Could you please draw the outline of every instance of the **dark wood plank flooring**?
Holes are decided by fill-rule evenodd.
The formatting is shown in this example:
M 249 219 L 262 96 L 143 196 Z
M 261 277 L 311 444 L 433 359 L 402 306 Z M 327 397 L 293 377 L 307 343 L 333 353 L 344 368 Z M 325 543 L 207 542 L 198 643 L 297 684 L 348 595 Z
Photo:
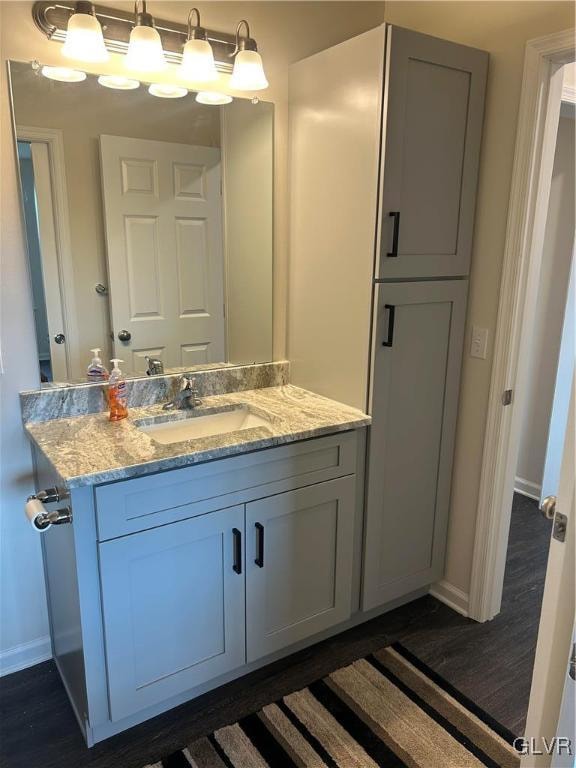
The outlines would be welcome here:
M 515 495 L 502 613 L 492 621 L 481 625 L 459 615 L 429 596 L 421 599 L 231 683 L 87 750 L 53 663 L 49 661 L 0 680 L 0 765 L 4 768 L 138 768 L 154 762 L 194 740 L 328 674 L 328 673 L 397 639 L 461 691 L 515 733 L 521 734 L 525 723 L 551 526 L 537 511 L 536 503 Z

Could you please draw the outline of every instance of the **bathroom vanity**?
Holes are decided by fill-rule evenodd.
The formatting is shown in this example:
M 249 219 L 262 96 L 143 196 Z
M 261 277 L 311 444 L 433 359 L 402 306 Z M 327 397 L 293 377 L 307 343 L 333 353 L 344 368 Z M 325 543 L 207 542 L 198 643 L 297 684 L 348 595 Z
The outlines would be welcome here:
M 374 615 L 360 613 L 364 481 L 365 429 L 371 419 L 359 411 L 286 384 L 207 396 L 196 409 L 166 412 L 160 402 L 132 409 L 128 420 L 112 424 L 103 412 L 25 423 L 34 444 L 41 487 L 58 487 L 61 499 L 46 508 L 69 508 L 73 523 L 53 525 L 42 537 L 54 657 L 89 746 L 239 675 Z M 192 425 L 192 440 L 159 443 L 150 427 L 185 427 Z M 32 420 L 35 406 L 22 405 Z M 42 393 L 56 401 L 58 395 L 50 391 Z M 247 413 L 255 417 L 256 424 L 246 420 Z
M 152 106 L 145 88 L 122 94 L 124 111 L 94 73 L 84 77 L 71 100 L 68 84 L 48 83 L 25 62 L 10 62 L 10 73 L 25 222 L 32 246 L 38 233 L 48 255 L 55 236 L 39 223 L 52 221 L 64 246 L 69 218 L 71 250 L 62 247 L 45 269 L 28 249 L 37 306 L 54 297 L 36 317 L 40 371 L 45 382 L 74 381 L 84 376 L 92 346 L 126 362 L 129 419 L 110 424 L 100 386 L 56 387 L 22 395 L 23 421 L 36 451 L 37 489 L 58 489 L 30 502 L 27 512 L 36 525 L 57 522 L 42 536 L 53 654 L 89 746 L 240 675 L 423 594 L 443 577 L 488 56 L 485 52 L 385 24 L 290 66 L 289 275 L 287 344 L 292 364 L 272 363 L 274 106 L 257 99 L 238 99 L 215 109 L 185 94 L 186 121 L 173 103 Z M 66 188 L 65 166 L 85 157 L 81 191 Z M 196 368 L 196 384 L 178 390 L 178 375 Z M 151 358 L 167 375 L 142 377 Z M 90 273 L 96 285 L 74 277 Z M 86 121 L 94 104 L 99 118 Z

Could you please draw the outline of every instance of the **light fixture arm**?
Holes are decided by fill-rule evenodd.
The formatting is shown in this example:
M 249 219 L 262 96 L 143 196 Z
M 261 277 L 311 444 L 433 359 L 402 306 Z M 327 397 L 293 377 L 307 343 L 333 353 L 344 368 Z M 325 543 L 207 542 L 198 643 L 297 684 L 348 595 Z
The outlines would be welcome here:
M 135 19 L 134 26 L 141 26 L 154 27 L 154 21 L 152 15 L 147 12 L 147 7 L 146 0 L 135 0 L 134 7 L 134 15 Z M 140 4 L 143 10 L 139 11 Z
M 88 15 L 96 16 L 94 5 L 90 0 L 77 0 L 75 7 L 74 13 L 80 13 Z
M 250 37 L 250 29 L 247 20 L 243 19 L 238 24 L 236 30 L 236 42 L 234 51 L 228 56 L 232 57 L 235 56 L 238 52 L 246 50 L 253 51 L 257 51 L 257 45 L 254 39 Z M 243 37 L 240 36 L 240 30 L 244 24 L 246 31 L 246 35 Z
M 201 40 L 207 40 L 207 34 L 205 29 L 200 25 L 200 11 L 195 7 L 190 9 L 188 16 L 187 27 L 187 41 L 194 39 Z M 192 18 L 194 14 L 196 17 L 196 24 L 192 24 Z

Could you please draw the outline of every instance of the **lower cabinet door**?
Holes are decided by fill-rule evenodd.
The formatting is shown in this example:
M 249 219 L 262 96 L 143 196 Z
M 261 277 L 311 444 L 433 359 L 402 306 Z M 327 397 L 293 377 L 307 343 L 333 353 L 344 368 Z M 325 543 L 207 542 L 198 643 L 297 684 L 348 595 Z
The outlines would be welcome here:
M 117 720 L 192 688 L 245 663 L 245 579 L 242 560 L 243 556 L 244 507 L 242 505 L 106 542 L 99 546 L 105 639 L 111 720 Z
M 246 504 L 246 590 L 247 659 L 253 661 L 348 619 L 351 615 L 353 544 L 355 512 L 355 482 L 353 476 L 348 476 Z
M 452 466 L 467 292 L 466 280 L 385 283 L 378 285 L 372 388 L 372 422 L 369 439 L 367 500 L 363 581 L 363 609 L 368 610 L 400 597 L 442 578 L 447 530 Z

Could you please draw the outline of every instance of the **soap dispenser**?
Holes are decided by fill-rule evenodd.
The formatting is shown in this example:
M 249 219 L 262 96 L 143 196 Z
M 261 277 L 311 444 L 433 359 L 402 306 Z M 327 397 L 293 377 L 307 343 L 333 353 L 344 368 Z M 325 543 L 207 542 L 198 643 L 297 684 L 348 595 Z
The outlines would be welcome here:
M 108 380 L 109 375 L 107 370 L 99 356 L 100 350 L 98 347 L 90 350 L 93 354 L 92 360 L 87 369 L 87 380 L 91 382 L 99 382 Z
M 128 413 L 127 404 L 127 399 L 126 382 L 122 373 L 119 367 L 119 363 L 125 362 L 119 359 L 110 359 L 113 366 L 109 379 L 108 392 L 109 416 L 110 421 L 118 421 L 127 417 Z

